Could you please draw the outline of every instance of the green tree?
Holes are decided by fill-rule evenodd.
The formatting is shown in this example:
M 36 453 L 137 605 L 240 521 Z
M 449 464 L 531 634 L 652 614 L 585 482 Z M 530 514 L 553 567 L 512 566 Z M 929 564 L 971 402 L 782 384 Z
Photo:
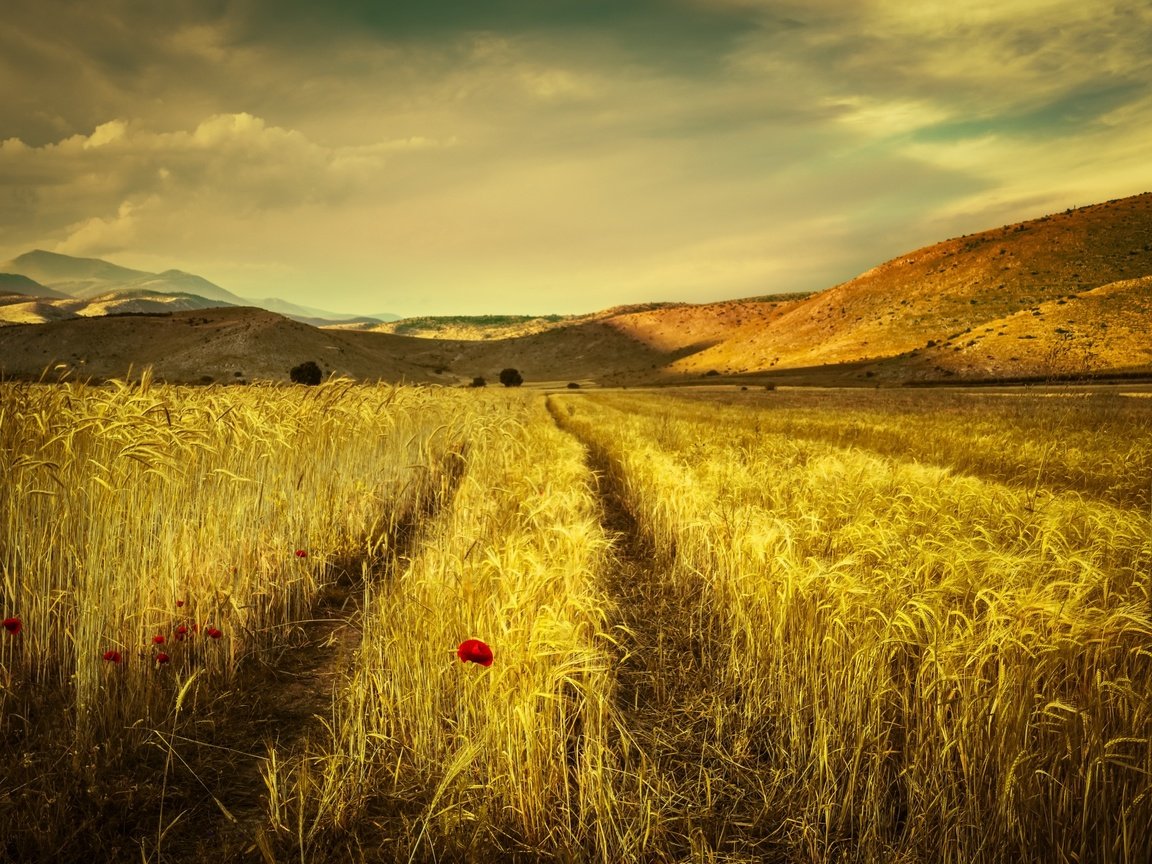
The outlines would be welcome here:
M 307 361 L 294 367 L 290 371 L 290 377 L 293 382 L 313 386 L 321 384 L 323 376 L 321 369 L 314 361 Z
M 505 368 L 500 372 L 499 379 L 502 384 L 506 387 L 519 387 L 523 382 L 523 377 L 515 368 Z

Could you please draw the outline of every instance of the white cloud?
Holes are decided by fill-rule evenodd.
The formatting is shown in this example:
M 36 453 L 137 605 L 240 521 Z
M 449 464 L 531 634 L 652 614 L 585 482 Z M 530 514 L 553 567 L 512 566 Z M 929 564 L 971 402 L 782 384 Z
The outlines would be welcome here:
M 946 121 L 951 116 L 946 109 L 927 100 L 897 99 L 889 100 L 857 95 L 828 99 L 825 104 L 835 111 L 837 120 L 871 139 L 885 139 L 903 135 Z
M 206 118 L 191 129 L 161 133 L 120 119 L 104 122 L 88 135 L 74 135 L 55 143 L 32 148 L 15 138 L 0 144 L 0 163 L 9 186 L 24 186 L 34 193 L 37 209 L 32 221 L 47 235 L 67 230 L 66 248 L 109 247 L 114 237 L 125 243 L 132 238 L 141 210 L 189 214 L 182 236 L 196 234 L 196 219 L 209 218 L 213 211 L 252 213 L 271 208 L 290 208 L 315 203 L 328 205 L 373 194 L 387 183 L 389 167 L 395 160 L 449 146 L 453 143 L 417 138 L 379 141 L 367 146 L 336 147 L 319 145 L 298 132 L 268 124 L 263 119 L 243 112 Z
M 133 249 L 141 239 L 138 230 L 139 222 L 137 215 L 141 206 L 130 202 L 123 202 L 114 215 L 107 217 L 93 217 L 71 227 L 65 239 L 56 245 L 54 251 L 65 254 L 96 257 L 114 254 Z
M 17 0 L 17 14 L 0 21 L 0 86 L 13 97 L 0 106 L 0 129 L 16 136 L 0 144 L 0 240 L 13 255 L 35 245 L 199 272 L 249 296 L 279 294 L 307 301 L 318 284 L 347 298 L 348 311 L 396 307 L 374 293 L 383 285 L 444 311 L 472 302 L 493 309 L 589 308 L 633 299 L 621 292 L 743 293 L 824 286 L 922 243 L 1032 214 L 1047 201 L 1081 203 L 1152 188 L 1145 144 L 1152 129 L 1152 63 L 1152 12 L 1142 0 L 1117 0 L 1104 8 L 1074 0 L 930 0 L 683 0 L 675 6 L 762 19 L 761 30 L 701 43 L 718 53 L 679 65 L 661 40 L 684 32 L 637 27 L 626 31 L 446 28 L 424 15 L 429 28 L 397 41 L 368 26 L 303 33 L 289 11 L 255 4 L 284 27 L 245 29 L 235 3 L 219 16 L 197 1 L 129 17 L 118 0 L 87 6 L 58 23 L 29 0 Z M 1027 136 L 1026 122 L 1051 122 L 1061 134 Z M 1061 99 L 1088 118 L 1081 126 L 1061 120 Z M 1095 93 L 1113 94 L 1095 111 Z
M 120 120 L 113 120 L 98 126 L 91 135 L 81 141 L 81 146 L 85 149 L 92 149 L 104 146 L 121 140 L 125 137 L 127 130 L 127 124 Z

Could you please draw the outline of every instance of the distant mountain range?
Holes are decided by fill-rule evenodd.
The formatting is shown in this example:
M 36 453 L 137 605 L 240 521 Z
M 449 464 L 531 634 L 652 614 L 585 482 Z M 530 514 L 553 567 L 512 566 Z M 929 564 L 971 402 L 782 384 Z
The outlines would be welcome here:
M 174 269 L 156 273 L 126 268 L 101 259 L 76 257 L 40 250 L 34 250 L 0 264 L 0 294 L 12 293 L 41 299 L 26 309 L 14 310 L 12 301 L 7 303 L 8 315 L 0 317 L 0 323 L 35 323 L 41 314 L 45 320 L 138 312 L 168 311 L 234 306 L 256 306 L 314 326 L 339 323 L 376 324 L 399 319 L 395 315 L 361 316 L 342 314 L 295 304 L 276 298 L 254 299 L 241 297 L 197 275 Z
M 103 262 L 31 253 L 44 282 L 29 275 L 0 277 L 0 323 L 38 322 L 40 326 L 0 326 L 0 376 L 38 378 L 46 372 L 99 381 L 151 366 L 158 378 L 186 382 L 287 380 L 290 367 L 312 359 L 327 373 L 362 379 L 467 385 L 475 376 L 493 381 L 506 366 L 519 369 L 527 384 L 572 382 L 625 386 L 681 383 L 882 385 L 954 382 L 1152 379 L 1152 194 L 1145 193 L 960 237 L 904 254 L 840 285 L 807 295 L 778 294 L 706 304 L 647 304 L 567 317 L 486 316 L 414 319 L 396 324 L 354 320 L 334 323 L 297 306 L 293 321 L 276 311 L 237 307 L 203 297 L 204 286 L 186 273 L 143 274 Z M 159 293 L 155 282 L 197 291 Z M 99 281 L 119 287 L 98 294 Z M 89 298 L 59 296 L 69 288 Z

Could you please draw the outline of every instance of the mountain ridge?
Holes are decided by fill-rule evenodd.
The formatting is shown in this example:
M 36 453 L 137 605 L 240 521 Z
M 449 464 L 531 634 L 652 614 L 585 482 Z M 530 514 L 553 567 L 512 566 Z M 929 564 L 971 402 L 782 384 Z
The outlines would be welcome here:
M 212 303 L 236 306 L 255 306 L 269 309 L 305 323 L 319 324 L 336 323 L 362 317 L 330 312 L 316 308 L 301 306 L 276 298 L 253 299 L 242 297 L 198 275 L 173 268 L 157 273 L 127 268 L 102 259 L 71 256 L 40 249 L 35 249 L 0 264 L 0 271 L 29 278 L 48 292 L 41 291 L 34 296 L 66 301 L 61 311 L 91 316 L 104 313 L 97 311 L 86 313 L 81 309 L 67 304 L 74 300 L 91 300 L 114 291 L 127 292 L 144 290 L 159 294 L 191 295 L 204 301 L 205 305 Z M 0 323 L 13 323 L 1 318 Z
M 467 385 L 474 377 L 495 378 L 502 367 L 517 367 L 528 382 L 572 382 L 627 385 L 695 382 L 885 384 L 1152 374 L 1152 194 L 1145 193 L 948 240 L 901 255 L 827 290 L 806 295 L 772 295 L 703 304 L 643 304 L 551 321 L 526 333 L 518 316 L 482 316 L 483 338 L 426 338 L 338 325 L 319 329 L 269 312 L 241 307 L 172 312 L 146 319 L 88 319 L 0 329 L 0 373 L 33 376 L 54 361 L 78 376 L 107 377 L 149 364 L 169 380 L 288 378 L 288 368 L 311 358 L 328 374 Z M 194 331 L 201 342 L 174 353 L 163 348 L 162 334 L 182 340 Z M 249 333 L 239 351 L 223 334 Z

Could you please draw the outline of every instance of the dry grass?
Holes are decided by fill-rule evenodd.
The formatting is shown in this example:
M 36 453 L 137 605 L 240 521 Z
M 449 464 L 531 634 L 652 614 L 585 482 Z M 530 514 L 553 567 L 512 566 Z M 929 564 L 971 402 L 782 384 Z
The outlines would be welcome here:
M 631 402 L 629 410 L 671 418 L 698 418 L 704 409 L 713 423 L 747 425 L 758 434 L 774 434 L 862 449 L 895 458 L 930 463 L 1032 491 L 1034 497 L 1044 492 L 1078 492 L 1123 507 L 1147 511 L 1152 504 L 1152 405 L 1116 392 L 1053 388 L 1018 391 L 883 390 L 855 389 L 696 392 L 681 398 Z
M 435 472 L 455 433 L 451 399 L 389 387 L 367 389 L 340 382 L 319 388 L 183 389 L 150 385 L 135 386 L 4 385 L 0 390 L 0 610 L 23 621 L 21 634 L 0 641 L 0 734 L 28 754 L 21 763 L 5 765 L 2 787 L 21 794 L 0 798 L 13 814 L 51 814 L 33 825 L 45 844 L 72 842 L 58 832 L 74 829 L 76 808 L 99 811 L 109 797 L 137 807 L 121 772 L 161 730 L 169 728 L 179 687 L 196 675 L 184 732 L 202 738 L 210 732 L 212 699 L 226 691 L 242 666 L 268 661 L 308 616 L 335 560 L 378 554 L 394 524 L 419 505 L 428 473 Z M 120 653 L 119 663 L 103 659 L 110 650 Z
M 439 854 L 492 858 L 522 850 L 546 855 L 583 850 L 596 859 L 616 860 L 620 844 L 612 754 L 610 750 L 612 681 L 604 626 L 610 607 L 598 584 L 607 549 L 581 448 L 553 427 L 539 405 L 514 395 L 486 394 L 475 398 L 487 411 L 470 417 L 466 473 L 450 504 L 423 527 L 408 559 L 398 562 L 391 579 L 372 588 L 365 614 L 365 642 L 335 712 L 328 740 L 314 742 L 312 752 L 270 774 L 276 824 L 296 845 L 346 847 L 349 833 L 360 843 L 374 843 L 382 860 L 427 859 Z M 467 638 L 481 638 L 493 647 L 496 660 L 490 669 L 458 663 L 453 648 Z
M 21 616 L 21 634 L 0 633 L 0 734 L 19 759 L 0 765 L 0 853 L 19 860 L 164 860 L 209 852 L 219 859 L 411 861 L 469 860 L 982 862 L 1143 861 L 1152 841 L 1151 528 L 1147 512 L 1146 407 L 1090 400 L 1048 404 L 940 393 L 811 398 L 774 392 L 744 404 L 717 404 L 643 393 L 542 395 L 333 385 L 316 388 L 182 388 L 135 385 L 0 387 L 0 613 Z M 270 735 L 250 753 L 231 754 L 250 788 L 206 779 L 203 747 L 235 746 L 223 727 L 251 721 L 234 707 L 305 631 L 337 578 L 336 562 L 353 577 L 362 641 L 329 676 L 307 735 Z M 458 662 L 454 647 L 466 638 L 483 638 L 496 652 L 490 669 Z M 218 626 L 223 637 L 171 641 L 180 622 Z M 156 664 L 158 632 L 172 660 Z M 299 694 L 266 692 L 262 706 Z M 102 660 L 115 647 L 126 662 Z
M 660 629 L 694 629 L 699 680 L 711 709 L 704 724 L 673 718 L 676 728 L 704 728 L 722 766 L 758 766 L 763 786 L 739 790 L 778 820 L 774 835 L 790 860 L 1054 861 L 1059 860 L 1139 860 L 1149 846 L 1152 715 L 1147 706 L 1152 546 L 1147 516 L 1066 493 L 1036 492 L 763 430 L 765 412 L 669 404 L 656 396 L 563 399 L 567 426 L 605 452 L 640 527 L 670 563 L 662 578 L 681 614 Z M 683 801 L 699 802 L 729 769 L 680 781 Z M 937 417 L 934 436 L 965 435 Z

